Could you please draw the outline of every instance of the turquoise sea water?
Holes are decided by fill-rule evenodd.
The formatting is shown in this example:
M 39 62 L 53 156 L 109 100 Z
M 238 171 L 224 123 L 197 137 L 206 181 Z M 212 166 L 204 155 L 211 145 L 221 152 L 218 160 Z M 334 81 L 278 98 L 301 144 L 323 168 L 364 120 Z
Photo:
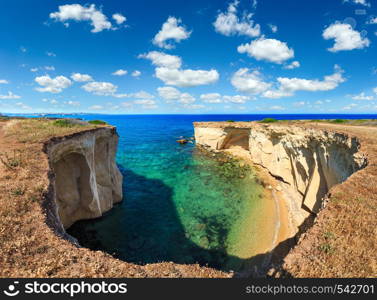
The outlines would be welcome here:
M 229 161 L 220 161 L 197 151 L 193 140 L 184 146 L 175 141 L 180 138 L 192 138 L 194 133 L 192 122 L 196 121 L 245 120 L 258 120 L 272 116 L 254 115 L 76 115 L 86 120 L 101 119 L 117 127 L 120 138 L 116 161 L 124 177 L 123 186 L 124 200 L 100 219 L 78 222 L 67 231 L 77 237 L 82 245 L 95 249 L 102 249 L 123 260 L 142 264 L 169 261 L 180 263 L 198 263 L 226 270 L 241 268 L 246 257 L 240 258 L 238 252 L 244 245 L 243 241 L 258 241 L 258 212 L 262 205 L 261 188 L 255 181 L 253 171 L 247 168 L 241 168 L 237 162 Z M 288 115 L 272 117 L 283 119 L 359 118 L 376 118 L 376 116 L 324 115 Z M 249 229 L 241 228 L 244 224 L 248 224 Z M 55 118 L 61 115 L 50 115 Z
M 218 160 L 202 153 L 195 148 L 193 137 L 192 117 L 148 117 L 138 116 L 122 118 L 112 117 L 108 119 L 99 117 L 116 126 L 120 137 L 117 158 L 117 162 L 124 177 L 124 201 L 100 219 L 80 222 L 68 231 L 78 238 L 82 244 L 92 248 L 103 249 L 126 261 L 145 264 L 163 261 L 172 261 L 180 263 L 200 263 L 224 269 L 229 267 L 232 248 L 237 240 L 237 228 L 243 218 L 249 216 L 249 211 L 260 202 L 259 194 L 260 190 L 255 183 L 252 170 L 235 161 L 227 159 Z M 182 137 L 191 139 L 189 143 L 181 145 L 175 141 Z

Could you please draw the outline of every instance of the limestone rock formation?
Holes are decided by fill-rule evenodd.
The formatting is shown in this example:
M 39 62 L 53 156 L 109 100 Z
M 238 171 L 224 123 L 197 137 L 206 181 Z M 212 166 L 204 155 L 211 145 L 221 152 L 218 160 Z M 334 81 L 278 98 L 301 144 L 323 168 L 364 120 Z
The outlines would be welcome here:
M 306 129 L 298 126 L 268 125 L 255 123 L 242 123 L 228 124 L 220 122 L 208 123 L 199 123 L 195 124 L 195 136 L 197 144 L 216 151 L 231 148 L 237 146 L 247 150 L 253 162 L 267 169 L 269 173 L 280 181 L 284 195 L 288 203 L 293 226 L 297 229 L 310 213 L 318 213 L 323 203 L 323 199 L 331 187 L 346 180 L 353 173 L 366 166 L 367 161 L 365 157 L 358 153 L 359 143 L 356 138 L 342 134 L 313 129 Z
M 79 220 L 99 217 L 105 212 L 112 208 L 114 203 L 122 201 L 122 176 L 115 162 L 115 158 L 118 141 L 118 136 L 114 128 L 108 127 L 81 132 L 68 137 L 55 139 L 48 144 L 47 149 L 50 165 L 54 173 L 54 184 L 55 198 L 57 213 L 64 228 L 68 228 L 75 222 Z

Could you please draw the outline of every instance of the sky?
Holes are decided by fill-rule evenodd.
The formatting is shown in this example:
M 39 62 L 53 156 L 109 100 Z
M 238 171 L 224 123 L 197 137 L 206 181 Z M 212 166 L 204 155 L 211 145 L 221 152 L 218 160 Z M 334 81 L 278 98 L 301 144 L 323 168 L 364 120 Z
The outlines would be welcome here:
M 329 1 L 307 0 L 251 0 L 227 1 L 221 0 L 107 1 L 1 0 L 0 7 L 0 113 L 63 113 L 80 112 L 122 114 L 182 114 L 335 113 L 377 113 L 377 0 L 333 0 Z

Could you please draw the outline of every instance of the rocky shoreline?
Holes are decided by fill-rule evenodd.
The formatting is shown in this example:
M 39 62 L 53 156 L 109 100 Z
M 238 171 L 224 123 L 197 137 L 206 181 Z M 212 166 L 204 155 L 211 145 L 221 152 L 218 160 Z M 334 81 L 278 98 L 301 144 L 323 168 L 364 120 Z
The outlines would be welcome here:
M 325 205 L 331 200 L 331 192 L 355 172 L 365 168 L 368 164 L 366 154 L 360 151 L 360 140 L 346 133 L 326 130 L 326 124 L 321 124 L 322 128 L 315 128 L 304 122 L 273 124 L 266 125 L 255 122 L 199 122 L 194 124 L 197 144 L 216 151 L 227 151 L 247 158 L 253 165 L 257 165 L 266 171 L 274 182 L 276 187 L 269 187 L 279 194 L 279 202 L 285 202 L 287 209 L 287 214 L 282 224 L 287 224 L 285 236 L 280 236 L 280 241 L 264 255 L 275 257 L 272 261 L 273 268 L 267 273 L 271 276 L 296 276 L 288 263 L 292 261 L 292 257 L 296 255 L 294 250 L 288 251 L 300 240 L 309 235 L 308 231 L 319 218 L 315 217 L 322 211 L 326 213 Z M 317 252 L 317 248 L 310 251 Z M 348 129 L 344 125 L 342 129 Z M 375 128 L 371 128 L 372 133 Z M 296 248 L 300 248 L 300 244 Z
M 0 276 L 5 277 L 134 277 L 142 278 L 151 277 L 159 277 L 176 278 L 180 277 L 219 278 L 229 278 L 232 274 L 201 266 L 197 264 L 183 265 L 168 262 L 140 265 L 121 261 L 102 251 L 95 251 L 79 246 L 75 240 L 67 234 L 56 210 L 57 205 L 53 184 L 56 175 L 53 168 L 54 158 L 48 156 L 48 148 L 51 144 L 58 148 L 61 144 L 65 150 L 70 141 L 73 147 L 79 139 L 79 144 L 88 147 L 93 146 L 92 137 L 108 133 L 108 142 L 111 143 L 111 136 L 116 135 L 115 127 L 100 125 L 94 125 L 58 127 L 53 120 L 35 119 L 14 120 L 10 119 L 0 122 L 0 153 L 6 153 L 12 167 L 0 163 L 0 266 Z M 13 157 L 13 153 L 22 153 L 21 158 Z
M 281 216 L 290 222 L 295 233 L 302 232 L 297 242 L 297 234 L 283 240 L 284 233 L 279 233 L 275 248 L 260 255 L 254 259 L 265 259 L 268 255 L 283 260 L 271 268 L 266 276 L 321 277 L 377 277 L 376 209 L 377 193 L 375 185 L 377 173 L 377 127 L 316 124 L 305 122 L 265 125 L 247 122 L 196 123 L 194 127 L 212 130 L 196 135 L 196 142 L 216 149 L 235 150 L 234 146 L 241 147 L 244 153 L 251 153 L 251 158 L 270 179 L 279 182 L 276 186 L 267 182 L 266 191 L 274 191 L 275 195 L 283 195 L 287 205 L 287 217 Z M 48 143 L 63 144 L 80 137 L 84 138 L 83 144 L 89 143 L 88 134 L 96 136 L 102 132 L 115 132 L 114 127 L 87 125 L 62 128 L 56 125 L 53 120 L 9 119 L 0 122 L 0 150 L 2 157 L 0 176 L 0 273 L 1 277 L 191 277 L 228 278 L 236 275 L 193 264 L 183 265 L 168 262 L 140 265 L 120 261 L 103 252 L 80 247 L 65 233 L 64 226 L 56 214 L 56 205 L 52 183 L 55 175 L 53 164 L 46 152 Z M 306 149 L 317 149 L 314 157 L 297 154 L 306 153 Z M 322 190 L 321 179 L 326 172 L 326 189 Z M 294 158 L 295 172 L 287 172 L 286 167 L 293 168 L 290 162 Z M 295 147 L 301 151 L 287 152 L 288 147 Z M 249 143 L 250 133 L 254 128 L 252 140 L 257 143 Z M 321 190 L 318 202 L 314 190 Z M 313 166 L 304 167 L 305 162 L 314 162 Z M 242 275 L 265 275 L 257 272 Z

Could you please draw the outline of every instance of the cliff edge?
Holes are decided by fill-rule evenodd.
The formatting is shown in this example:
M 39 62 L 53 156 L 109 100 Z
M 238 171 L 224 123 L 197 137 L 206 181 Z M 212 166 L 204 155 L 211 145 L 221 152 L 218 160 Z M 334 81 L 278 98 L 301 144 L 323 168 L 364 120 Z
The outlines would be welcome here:
M 118 141 L 118 136 L 114 128 L 108 127 L 89 130 L 61 138 L 54 138 L 45 143 L 44 151 L 47 153 L 51 170 L 53 174 L 51 184 L 53 185 L 55 202 L 57 207 L 57 213 L 64 228 L 67 228 L 75 222 L 79 220 L 100 217 L 105 212 L 112 208 L 114 204 L 122 201 L 122 182 L 123 178 L 115 162 L 115 158 Z
M 374 229 L 376 224 L 375 218 L 365 219 L 365 215 L 352 213 L 345 218 L 343 212 L 328 219 L 329 212 L 338 207 L 340 201 L 349 209 L 355 208 L 355 200 L 358 207 L 363 206 L 362 212 L 369 215 L 377 210 L 369 206 L 376 202 L 376 196 L 356 186 L 351 188 L 352 193 L 336 192 L 343 190 L 352 182 L 356 175 L 375 178 L 375 166 L 371 159 L 375 157 L 376 143 L 369 138 L 377 136 L 377 128 L 356 126 L 338 126 L 330 124 L 313 124 L 302 122 L 263 124 L 256 122 L 194 122 L 196 144 L 214 151 L 229 151 L 247 157 L 256 165 L 267 171 L 276 182 L 277 189 L 272 191 L 278 203 L 283 200 L 288 212 L 288 219 L 280 222 L 289 226 L 285 238 L 272 245 L 270 252 L 285 253 L 282 262 L 286 276 L 310 277 L 376 276 L 376 254 L 369 255 L 365 252 L 376 248 Z M 346 244 L 346 240 L 356 236 L 360 239 L 358 247 L 365 247 L 363 251 L 359 248 L 352 255 Z M 361 266 L 356 263 L 349 264 L 350 256 L 356 261 L 360 259 L 368 261 L 367 265 Z M 280 248 L 294 246 L 299 238 L 298 246 L 287 254 Z M 307 233 L 303 234 L 313 223 L 316 224 Z M 358 185 L 365 182 L 359 177 Z M 369 188 L 374 188 L 370 182 L 368 182 Z M 327 221 L 318 224 L 323 218 Z M 343 223 L 342 230 L 337 226 Z M 362 203 L 355 199 L 363 199 Z M 313 265 L 314 260 L 318 265 Z
M 181 265 L 168 262 L 154 264 L 138 265 L 121 261 L 103 252 L 80 247 L 75 239 L 66 233 L 65 229 L 78 220 L 99 217 L 116 203 L 122 200 L 122 177 L 115 163 L 115 156 L 118 138 L 115 128 L 107 125 L 99 126 L 81 122 L 72 122 L 41 119 L 16 119 L 4 120 L 0 119 L 0 277 L 230 277 L 230 274 L 197 265 Z

